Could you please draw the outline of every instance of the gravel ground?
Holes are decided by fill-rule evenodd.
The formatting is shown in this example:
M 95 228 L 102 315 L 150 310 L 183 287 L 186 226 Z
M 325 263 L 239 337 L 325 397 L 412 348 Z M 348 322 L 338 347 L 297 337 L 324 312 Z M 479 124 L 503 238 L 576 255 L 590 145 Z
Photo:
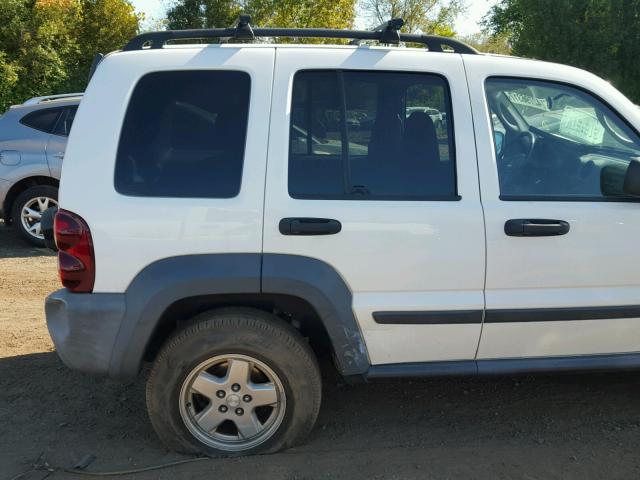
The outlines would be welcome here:
M 640 478 L 640 374 L 629 374 L 467 379 L 444 379 L 432 381 L 399 381 L 347 386 L 326 368 L 323 406 L 316 429 L 304 445 L 276 455 L 245 458 L 209 460 L 126 477 L 140 479 L 185 479 L 231 478 L 235 480 L 263 478 L 304 479 L 515 479 Z M 55 258 L 45 251 L 26 247 L 12 232 L 0 225 L 0 480 L 8 479 L 33 468 L 48 465 L 54 472 L 38 469 L 21 478 L 42 479 L 82 478 L 62 471 L 89 454 L 97 457 L 87 470 L 108 471 L 143 467 L 187 458 L 168 452 L 157 439 L 145 414 L 143 378 L 128 384 L 68 371 L 57 358 L 47 333 L 43 313 L 43 298 L 58 286 L 55 269 Z

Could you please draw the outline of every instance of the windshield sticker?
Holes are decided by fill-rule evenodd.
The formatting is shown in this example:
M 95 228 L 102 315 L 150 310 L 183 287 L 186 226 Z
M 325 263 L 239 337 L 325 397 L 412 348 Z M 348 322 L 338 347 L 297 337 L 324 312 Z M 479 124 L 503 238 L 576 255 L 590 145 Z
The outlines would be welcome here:
M 593 109 L 589 108 L 578 108 L 566 106 L 563 111 L 559 131 L 561 135 L 574 138 L 583 141 L 588 144 L 595 145 L 603 144 L 604 134 L 605 130 L 597 118 Z
M 518 105 L 527 107 L 531 107 L 539 110 L 548 111 L 548 106 L 546 98 L 539 98 L 513 91 L 509 92 L 505 92 L 505 94 L 510 101 L 515 105 Z

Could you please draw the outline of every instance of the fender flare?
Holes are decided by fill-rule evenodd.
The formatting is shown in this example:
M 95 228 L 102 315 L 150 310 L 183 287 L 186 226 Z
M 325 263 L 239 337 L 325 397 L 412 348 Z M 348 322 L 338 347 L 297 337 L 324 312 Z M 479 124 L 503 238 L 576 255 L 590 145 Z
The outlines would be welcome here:
M 110 375 L 120 377 L 135 376 L 140 369 L 147 346 L 164 312 L 174 303 L 185 298 L 207 295 L 226 294 L 256 294 L 263 293 L 292 295 L 303 299 L 315 308 L 330 337 L 339 371 L 345 376 L 363 374 L 369 369 L 369 361 L 364 341 L 352 309 L 352 295 L 344 281 L 332 267 L 317 259 L 294 255 L 237 253 L 233 254 L 205 254 L 171 257 L 154 262 L 137 274 L 125 292 L 125 313 L 117 335 L 110 362 Z
M 302 298 L 314 307 L 326 329 L 332 344 L 338 368 L 343 376 L 364 374 L 369 369 L 369 360 L 362 334 L 353 312 L 351 292 L 342 278 L 333 267 L 322 261 L 308 257 L 282 254 L 264 254 L 262 268 L 262 293 L 287 294 Z

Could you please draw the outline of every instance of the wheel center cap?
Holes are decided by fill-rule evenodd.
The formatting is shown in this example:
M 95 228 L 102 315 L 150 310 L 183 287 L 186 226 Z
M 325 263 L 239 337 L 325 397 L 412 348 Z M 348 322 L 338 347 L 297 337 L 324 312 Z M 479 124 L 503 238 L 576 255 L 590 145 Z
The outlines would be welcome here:
M 233 407 L 234 408 L 239 406 L 240 404 L 240 398 L 239 396 L 235 394 L 230 394 L 232 395 L 227 396 L 226 402 L 229 407 Z

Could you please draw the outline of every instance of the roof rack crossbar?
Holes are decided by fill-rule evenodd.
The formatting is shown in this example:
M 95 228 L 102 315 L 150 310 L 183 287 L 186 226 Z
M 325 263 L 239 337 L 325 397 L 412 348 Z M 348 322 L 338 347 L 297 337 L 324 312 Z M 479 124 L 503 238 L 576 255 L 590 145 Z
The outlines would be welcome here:
M 124 47 L 123 51 L 141 50 L 146 48 L 155 49 L 161 49 L 168 42 L 175 40 L 189 40 L 213 38 L 225 39 L 229 42 L 240 40 L 253 40 L 257 37 L 284 38 L 329 38 L 355 40 L 370 40 L 388 44 L 396 44 L 400 42 L 421 44 L 426 46 L 430 52 L 444 52 L 443 47 L 450 49 L 455 53 L 472 54 L 478 53 L 475 49 L 460 41 L 452 38 L 429 35 L 400 33 L 399 29 L 404 22 L 400 19 L 394 19 L 382 25 L 373 31 L 363 30 L 352 30 L 317 28 L 251 28 L 249 15 L 242 15 L 236 27 L 230 28 L 197 29 L 187 30 L 171 30 L 145 33 L 135 37 Z

